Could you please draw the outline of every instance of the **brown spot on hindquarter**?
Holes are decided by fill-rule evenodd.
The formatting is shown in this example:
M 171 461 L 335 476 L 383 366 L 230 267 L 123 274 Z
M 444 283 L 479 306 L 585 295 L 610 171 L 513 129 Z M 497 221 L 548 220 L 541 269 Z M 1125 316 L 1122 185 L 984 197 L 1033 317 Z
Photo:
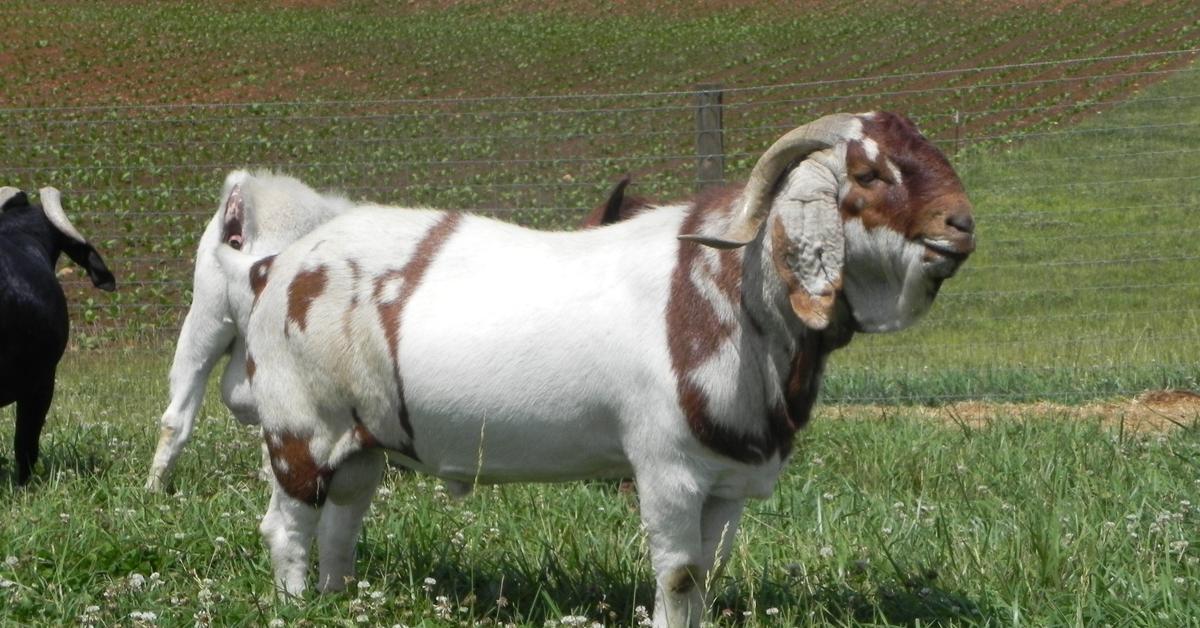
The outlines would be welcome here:
M 402 268 L 387 271 L 375 277 L 372 295 L 384 333 L 393 369 L 399 401 L 399 422 L 409 439 L 413 439 L 413 431 L 407 410 L 403 382 L 400 374 L 398 349 L 405 308 L 438 254 L 462 220 L 462 213 L 448 211 L 425 235 L 417 245 L 408 261 Z M 385 292 L 389 285 L 398 284 L 398 293 L 390 297 Z M 411 457 L 419 461 L 413 450 Z
M 254 377 L 256 372 L 256 364 L 252 356 L 248 352 L 245 361 L 245 368 L 248 381 L 253 382 Z
M 353 420 L 355 424 L 353 430 L 355 438 L 365 450 L 382 446 L 380 442 L 369 430 L 364 424 L 358 414 L 357 409 L 352 409 L 351 412 Z
M 280 486 L 288 495 L 301 502 L 315 506 L 321 506 L 325 501 L 333 469 L 316 461 L 312 454 L 310 446 L 310 438 L 300 436 L 289 431 L 267 432 L 265 438 L 275 477 Z
M 295 275 L 288 288 L 287 317 L 288 321 L 295 324 L 301 332 L 306 331 L 308 314 L 314 300 L 324 292 L 328 282 L 327 267 L 322 265 L 314 269 L 301 271 Z
M 270 255 L 255 262 L 251 265 L 249 273 L 249 281 L 254 296 L 253 305 L 257 305 L 258 299 L 268 283 L 269 273 L 275 259 L 276 255 Z

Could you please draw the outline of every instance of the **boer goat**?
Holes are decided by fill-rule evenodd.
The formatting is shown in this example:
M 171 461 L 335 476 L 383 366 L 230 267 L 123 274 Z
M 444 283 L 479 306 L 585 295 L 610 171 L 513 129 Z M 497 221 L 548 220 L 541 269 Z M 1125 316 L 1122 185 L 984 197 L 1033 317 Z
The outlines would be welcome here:
M 231 224 L 228 236 L 230 243 L 248 254 L 262 256 L 276 253 L 309 231 L 352 207 L 353 203 L 339 196 L 319 193 L 294 178 L 263 171 L 252 173 L 240 170 L 227 175 L 216 213 L 202 236 L 196 252 L 193 282 L 193 299 L 181 329 L 169 375 L 170 401 L 160 420 L 160 436 L 144 488 L 159 492 L 170 480 L 171 471 L 191 435 L 204 395 L 205 384 L 221 356 L 230 356 L 221 378 L 222 399 L 240 423 L 257 424 L 257 416 L 249 395 L 245 364 L 245 342 L 235 325 L 228 301 L 226 280 L 217 263 L 215 251 L 222 242 L 221 232 L 225 211 Z M 585 226 L 597 226 L 618 220 L 647 205 L 640 198 L 623 196 L 628 176 L 615 187 L 606 204 L 594 208 Z
M 54 393 L 56 369 L 67 345 L 69 326 L 66 298 L 54 270 L 62 252 L 85 269 L 94 286 L 107 291 L 115 290 L 115 279 L 99 254 L 73 226 L 62 209 L 59 190 L 49 187 L 40 189 L 40 206 L 31 204 L 25 192 L 9 187 L 0 188 L 0 407 L 16 402 L 16 426 L 14 444 L 18 484 L 27 484 L 39 454 L 39 440 Z
M 746 499 L 768 497 L 789 458 L 794 434 L 809 419 L 827 356 L 856 333 L 900 330 L 914 323 L 975 247 L 970 202 L 952 166 L 908 119 L 892 113 L 830 115 L 787 133 L 762 155 L 745 187 L 711 191 L 693 202 L 655 207 L 616 224 L 573 232 L 540 232 L 464 213 L 363 207 L 332 220 L 270 258 L 220 247 L 218 260 L 241 291 L 230 295 L 249 342 L 246 362 L 275 476 L 273 495 L 260 527 L 271 554 L 277 589 L 292 595 L 305 590 L 311 540 L 318 538 L 320 590 L 341 589 L 354 573 L 355 542 L 388 454 L 446 481 L 453 492 L 465 492 L 476 482 L 560 481 L 599 477 L 636 477 L 657 585 L 654 625 L 699 625 L 709 573 L 727 559 Z
M 342 197 L 320 194 L 296 179 L 267 172 L 251 173 L 239 170 L 227 174 L 217 211 L 202 236 L 196 251 L 192 303 L 182 325 L 170 371 L 170 401 L 161 418 L 160 436 L 146 484 L 148 490 L 159 491 L 169 482 L 171 470 L 191 434 L 203 399 L 208 378 L 217 361 L 224 355 L 231 356 L 221 378 L 222 399 L 239 422 L 254 425 L 258 420 L 246 382 L 245 343 L 235 325 L 228 301 L 226 280 L 216 260 L 216 250 L 224 242 L 249 254 L 260 256 L 277 253 L 290 243 L 353 205 Z

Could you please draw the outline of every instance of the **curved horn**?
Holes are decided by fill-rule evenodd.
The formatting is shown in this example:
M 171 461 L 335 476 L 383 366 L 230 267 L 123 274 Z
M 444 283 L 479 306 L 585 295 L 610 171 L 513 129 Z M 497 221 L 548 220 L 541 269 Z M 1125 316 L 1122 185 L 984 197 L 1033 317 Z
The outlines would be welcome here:
M 81 243 L 88 242 L 75 228 L 66 215 L 61 204 L 61 193 L 54 187 L 44 187 L 39 190 L 39 194 L 44 213 L 53 225 L 63 234 Z
M 855 127 L 851 124 L 857 121 L 857 116 L 852 114 L 830 114 L 790 131 L 775 142 L 759 159 L 752 171 L 742 196 L 743 202 L 741 209 L 733 218 L 725 233 L 718 237 L 696 234 L 680 235 L 679 239 L 692 241 L 716 248 L 729 249 L 744 246 L 755 238 L 770 208 L 775 184 L 786 168 L 798 159 L 815 151 L 828 148 L 847 138 Z

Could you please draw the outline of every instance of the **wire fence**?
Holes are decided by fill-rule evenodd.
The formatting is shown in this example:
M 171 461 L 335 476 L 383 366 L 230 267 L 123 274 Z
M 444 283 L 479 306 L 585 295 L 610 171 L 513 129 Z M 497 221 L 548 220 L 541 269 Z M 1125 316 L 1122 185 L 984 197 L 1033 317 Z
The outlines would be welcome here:
M 117 273 L 121 289 L 114 294 L 94 292 L 68 265 L 60 270 L 72 306 L 74 344 L 86 348 L 120 344 L 169 345 L 189 304 L 192 252 L 214 210 L 225 173 L 234 168 L 267 168 L 291 174 L 316 187 L 375 202 L 471 210 L 538 228 L 573 228 L 625 173 L 634 176 L 633 194 L 663 200 L 682 200 L 701 185 L 742 179 L 763 149 L 781 133 L 827 112 L 886 109 L 905 112 L 951 157 L 976 205 L 980 250 L 945 288 L 928 320 L 904 333 L 859 338 L 832 360 L 826 398 L 854 403 L 882 399 L 937 403 L 961 398 L 1078 399 L 1156 388 L 1199 388 L 1195 356 L 1200 355 L 1200 255 L 1196 246 L 1200 189 L 1200 67 L 1197 49 L 799 83 L 719 89 L 719 171 L 700 171 L 697 138 L 712 129 L 697 128 L 697 102 L 716 89 L 557 96 L 229 103 L 0 109 L 0 129 L 24 148 L 0 154 L 0 182 L 28 189 L 56 185 L 80 230 L 91 238 Z

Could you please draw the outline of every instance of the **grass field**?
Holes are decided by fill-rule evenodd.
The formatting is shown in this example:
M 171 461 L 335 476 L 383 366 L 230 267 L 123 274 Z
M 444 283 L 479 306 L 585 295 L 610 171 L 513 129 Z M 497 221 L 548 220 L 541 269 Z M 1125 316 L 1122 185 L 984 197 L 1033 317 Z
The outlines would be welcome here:
M 638 624 L 654 589 L 635 500 L 609 483 L 488 487 L 461 501 L 450 500 L 433 479 L 390 471 L 361 543 L 361 582 L 349 592 L 283 606 L 271 594 L 267 556 L 256 531 L 268 490 L 256 477 L 257 432 L 234 424 L 212 393 L 171 496 L 141 491 L 164 406 L 171 341 L 188 301 L 191 257 L 226 170 L 270 166 L 360 199 L 478 210 L 543 228 L 570 227 L 626 171 L 635 174 L 635 192 L 664 199 L 685 197 L 693 186 L 693 85 L 724 83 L 727 179 L 743 177 L 768 141 L 798 123 L 828 111 L 884 108 L 908 112 L 951 155 L 976 205 L 980 248 L 920 325 L 901 334 L 859 338 L 832 358 L 822 403 L 774 497 L 750 507 L 731 565 L 713 591 L 714 620 L 723 625 L 1199 626 L 1200 603 L 1200 410 L 1192 397 L 1165 407 L 1136 396 L 1148 389 L 1200 389 L 1200 258 L 1195 245 L 1200 194 L 1200 71 L 1193 54 L 1146 54 L 1200 47 L 1200 18 L 1191 2 L 930 2 L 897 13 L 891 2 L 832 0 L 786 8 L 723 0 L 690 11 L 647 0 L 601 3 L 449 2 L 102 3 L 10 1 L 0 13 L 0 126 L 13 150 L 0 151 L 0 184 L 63 189 L 67 208 L 119 273 L 121 292 L 101 295 L 66 276 L 74 308 L 73 346 L 64 361 L 37 478 L 27 491 L 11 487 L 12 410 L 0 410 L 0 625 L 313 625 Z
M 235 424 L 211 393 L 197 437 L 180 462 L 176 495 L 150 495 L 141 490 L 165 397 L 165 357 L 131 352 L 101 357 L 93 354 L 68 357 L 43 448 L 44 461 L 35 483 L 24 491 L 0 481 L 0 625 L 264 625 L 278 618 L 290 625 L 471 625 L 489 622 L 542 626 L 546 621 L 633 624 L 651 604 L 654 589 L 634 498 L 609 483 L 485 487 L 461 501 L 452 501 L 432 478 L 389 471 L 360 545 L 360 579 L 348 594 L 307 599 L 303 605 L 280 605 L 271 594 L 268 558 L 255 529 L 267 500 L 267 486 L 255 477 L 259 446 L 255 431 Z M 823 406 L 799 441 L 794 463 L 771 499 L 751 504 L 729 569 L 714 587 L 713 611 L 720 625 L 784 626 L 802 624 L 1193 626 L 1200 609 L 1200 403 L 1164 411 L 1182 426 L 1150 431 L 1114 410 L 1090 416 L 1043 408 L 980 410 L 959 422 L 930 420 L 912 408 L 858 409 Z M 12 422 L 0 421 L 0 443 L 11 440 Z
M 472 2 L 211 4 L 35 3 L 18 0 L 0 15 L 5 71 L 0 77 L 0 128 L 27 148 L 0 155 L 4 185 L 60 187 L 82 230 L 97 243 L 118 274 L 120 291 L 100 295 L 77 277 L 67 281 L 75 312 L 75 342 L 85 348 L 132 344 L 167 346 L 188 303 L 192 253 L 225 173 L 235 167 L 275 167 L 318 185 L 374 201 L 474 209 L 540 227 L 572 227 L 624 172 L 634 173 L 636 193 L 663 199 L 687 198 L 693 185 L 694 119 L 690 89 L 701 81 L 725 84 L 726 178 L 742 178 L 765 146 L 784 130 L 827 111 L 885 108 L 907 112 L 952 155 L 977 205 L 980 249 L 921 328 L 895 337 L 861 338 L 834 362 L 826 397 L 836 401 L 932 403 L 963 398 L 1085 400 L 1160 388 L 1200 387 L 1195 368 L 1199 261 L 1194 250 L 1200 99 L 1195 54 L 1150 54 L 1200 46 L 1200 17 L 1185 0 L 1149 3 L 929 3 L 897 13 L 889 3 L 833 0 L 795 8 L 723 1 L 686 11 L 643 0 L 602 5 Z

